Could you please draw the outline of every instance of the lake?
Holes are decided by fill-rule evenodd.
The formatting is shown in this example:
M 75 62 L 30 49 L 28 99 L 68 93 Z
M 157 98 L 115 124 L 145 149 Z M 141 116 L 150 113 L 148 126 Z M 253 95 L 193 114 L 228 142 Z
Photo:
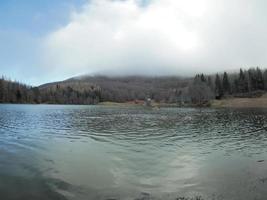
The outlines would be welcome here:
M 7 200 L 99 200 L 176 200 L 180 197 L 205 199 L 220 200 L 263 200 L 267 199 L 267 110 L 261 109 L 213 109 L 169 108 L 153 109 L 136 107 L 80 106 L 46 105 L 4 105 L 0 106 L 0 199 Z

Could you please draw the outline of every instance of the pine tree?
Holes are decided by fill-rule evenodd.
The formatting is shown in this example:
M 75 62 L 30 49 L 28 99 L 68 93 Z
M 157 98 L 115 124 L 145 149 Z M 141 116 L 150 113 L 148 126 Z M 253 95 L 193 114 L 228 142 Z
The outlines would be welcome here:
M 204 74 L 201 74 L 200 79 L 202 82 L 206 82 L 206 78 L 205 78 Z
M 2 79 L 0 79 L 0 103 L 3 102 L 4 102 L 4 80 Z
M 263 90 L 264 88 L 264 82 L 262 72 L 257 66 L 256 73 L 256 78 L 257 86 L 257 90 Z
M 264 85 L 264 89 L 267 90 L 267 70 L 265 70 L 263 74 Z
M 245 75 L 245 74 L 241 68 L 240 70 L 238 84 L 238 92 L 243 93 L 249 92 L 248 91 L 248 81 Z
M 224 94 L 230 94 L 231 92 L 230 83 L 228 78 L 228 74 L 225 72 L 224 72 L 222 84 Z
M 16 102 L 21 102 L 22 96 L 20 89 L 18 88 L 16 91 Z
M 220 76 L 217 74 L 216 73 L 215 84 L 215 92 L 216 98 L 220 99 L 223 95 L 223 90 Z

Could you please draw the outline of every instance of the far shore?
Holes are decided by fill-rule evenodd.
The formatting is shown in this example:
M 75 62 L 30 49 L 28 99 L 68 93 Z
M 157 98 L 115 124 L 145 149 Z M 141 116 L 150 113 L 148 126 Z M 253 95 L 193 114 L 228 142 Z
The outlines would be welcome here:
M 179 107 L 186 108 L 184 107 L 191 108 L 243 108 L 267 108 L 267 93 L 259 97 L 247 98 L 243 98 L 231 97 L 223 99 L 217 100 L 213 100 L 207 104 L 199 106 L 200 105 L 188 104 L 182 104 L 173 103 L 151 102 L 151 105 L 147 106 L 145 105 L 145 101 L 141 100 L 136 101 L 120 102 L 109 102 L 111 101 L 102 102 L 94 105 L 110 106 L 127 107 L 131 106 L 132 107 L 150 108 L 157 109 L 165 107 Z M 59 104 L 43 103 L 39 104 L 33 103 L 33 105 L 87 105 L 85 104 Z M 16 103 L 5 103 L 8 104 L 18 104 Z M 21 104 L 28 104 L 26 103 L 18 103 Z M 4 103 L 0 103 L 1 104 L 6 104 Z
M 124 102 L 120 103 L 116 102 L 102 102 L 98 103 L 98 105 L 111 106 L 129 106 L 146 107 L 158 108 L 163 107 L 177 107 L 179 106 L 175 103 L 159 103 L 155 102 L 151 103 L 151 106 L 147 106 L 145 105 L 145 101 L 137 101 L 139 102 L 131 101 L 127 101 L 129 102 Z
M 215 100 L 211 101 L 210 106 L 206 106 L 206 107 L 217 108 L 267 108 L 267 94 L 264 95 L 260 97 L 248 98 L 237 98 L 235 97 L 218 100 Z M 132 101 L 128 101 L 130 102 L 119 103 L 115 102 L 102 102 L 97 105 L 112 106 L 130 106 L 145 107 L 143 101 L 136 102 Z M 154 108 L 167 107 L 199 107 L 197 106 L 191 105 L 187 105 L 179 106 L 178 104 L 174 103 L 159 103 L 153 102 L 150 107 Z
M 218 108 L 267 108 L 267 94 L 264 95 L 260 97 L 250 98 L 230 98 L 219 100 L 215 100 L 211 102 L 211 107 Z

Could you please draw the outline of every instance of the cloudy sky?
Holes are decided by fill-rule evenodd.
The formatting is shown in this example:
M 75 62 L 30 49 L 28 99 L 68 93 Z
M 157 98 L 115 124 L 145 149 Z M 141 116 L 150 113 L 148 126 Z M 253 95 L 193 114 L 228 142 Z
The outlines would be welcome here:
M 143 0 L 25 0 L 0 0 L 0 74 L 30 84 L 36 85 L 52 81 L 60 80 L 78 75 L 87 74 L 126 75 L 191 75 L 199 72 L 212 73 L 227 70 L 235 70 L 241 67 L 259 66 L 263 68 L 267 67 L 267 15 L 266 10 L 267 2 L 262 0 Z

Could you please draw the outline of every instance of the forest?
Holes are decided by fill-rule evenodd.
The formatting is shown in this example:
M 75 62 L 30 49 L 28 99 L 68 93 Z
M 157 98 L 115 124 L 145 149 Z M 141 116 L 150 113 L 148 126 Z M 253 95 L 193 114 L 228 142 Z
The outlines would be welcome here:
M 188 93 L 184 95 L 189 97 L 191 102 L 197 104 L 202 104 L 207 102 L 213 99 L 219 99 L 233 97 L 245 98 L 249 98 L 258 97 L 264 94 L 267 90 L 267 70 L 262 70 L 258 68 L 252 68 L 245 70 L 240 69 L 239 73 L 229 73 L 225 72 L 221 74 L 218 74 L 210 76 L 206 76 L 203 74 L 197 74 L 192 82 L 189 86 Z
M 261 70 L 259 67 L 246 70 L 240 69 L 239 72 L 229 73 L 225 72 L 211 75 L 197 74 L 194 78 L 176 77 L 154 77 L 136 76 L 118 77 L 96 76 L 85 76 L 72 78 L 64 81 L 46 84 L 36 87 L 29 86 L 21 83 L 12 81 L 2 77 L 0 80 L 0 103 L 30 103 L 39 104 L 43 103 L 52 104 L 95 104 L 108 101 L 113 102 L 126 102 L 140 100 L 145 100 L 149 97 L 156 102 L 184 104 L 192 104 L 201 105 L 206 104 L 213 99 L 219 99 L 233 97 L 247 97 L 251 98 L 260 96 L 267 91 L 267 70 Z

